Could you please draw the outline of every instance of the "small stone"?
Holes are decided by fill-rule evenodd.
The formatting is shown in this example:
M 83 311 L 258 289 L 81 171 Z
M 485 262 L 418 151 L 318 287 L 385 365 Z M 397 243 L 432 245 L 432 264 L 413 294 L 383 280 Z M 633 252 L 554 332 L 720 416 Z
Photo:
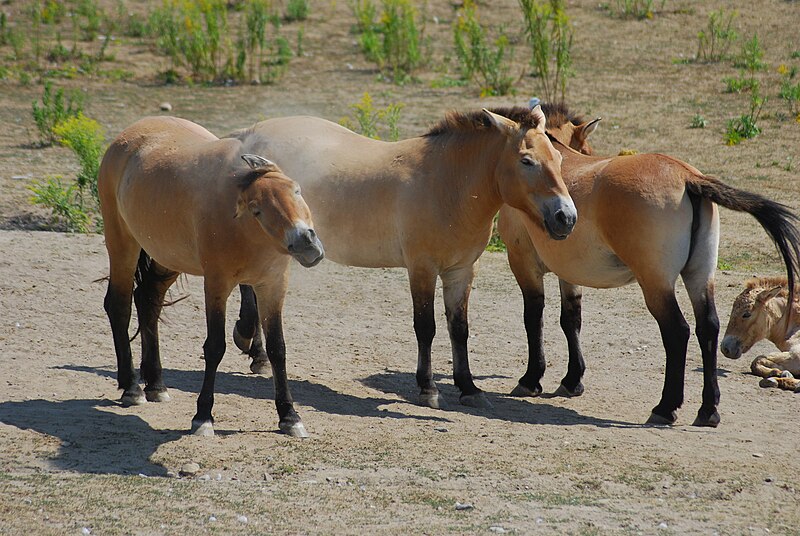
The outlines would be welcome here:
M 89 535 L 91 534 L 91 530 L 89 529 L 90 528 L 84 527 L 81 529 L 81 533 L 84 535 Z
M 663 530 L 668 528 L 668 524 L 665 522 L 661 522 L 660 524 L 659 522 L 658 529 L 659 529 Z
M 217 520 L 217 519 L 214 515 L 210 515 L 212 516 L 209 516 L 209 522 L 216 522 Z
M 244 515 L 238 515 L 237 517 L 237 521 L 244 524 L 248 523 L 248 518 Z
M 268 472 L 264 472 L 262 476 L 263 480 L 266 481 L 273 481 L 274 479 Z
M 468 503 L 464 503 L 456 502 L 455 505 L 455 510 L 460 511 L 464 511 L 473 509 L 474 507 L 472 504 Z
M 499 534 L 503 534 L 507 532 L 506 529 L 501 526 L 490 526 L 489 529 L 491 532 Z
M 183 465 L 178 473 L 182 476 L 193 476 L 197 474 L 200 470 L 199 464 L 192 462 L 188 462 Z
M 765 478 L 765 482 L 769 483 L 774 482 L 774 478 L 770 476 L 769 476 Z
M 197 480 L 204 481 L 208 481 L 211 479 L 210 475 L 206 474 L 197 477 Z
M 752 456 L 756 458 L 762 458 L 763 456 L 763 454 L 759 453 L 753 453 Z
M 434 429 L 435 431 L 444 433 L 448 432 L 448 429 L 443 427 L 439 427 Z
M 148 478 L 148 475 L 143 473 L 139 473 L 138 476 L 142 478 Z
M 159 107 L 161 111 L 171 111 L 172 109 L 172 105 L 168 102 L 163 102 L 159 104 Z

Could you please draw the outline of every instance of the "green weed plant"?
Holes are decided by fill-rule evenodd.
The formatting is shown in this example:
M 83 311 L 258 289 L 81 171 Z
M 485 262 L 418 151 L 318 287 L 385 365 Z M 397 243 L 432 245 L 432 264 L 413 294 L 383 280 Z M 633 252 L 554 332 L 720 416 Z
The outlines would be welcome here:
M 525 21 L 525 35 L 531 50 L 531 65 L 540 82 L 542 95 L 546 101 L 565 100 L 568 79 L 574 74 L 572 70 L 571 51 L 574 31 L 567 15 L 564 0 L 519 0 Z
M 453 29 L 455 53 L 459 63 L 462 78 L 470 81 L 479 86 L 481 96 L 498 95 L 506 95 L 511 92 L 516 78 L 511 75 L 510 58 L 513 52 L 508 38 L 501 27 L 497 32 L 498 36 L 492 41 L 489 37 L 487 31 L 478 20 L 477 6 L 473 0 L 466 0 L 458 13 Z
M 82 112 L 83 98 L 81 93 L 77 91 L 65 92 L 63 88 L 53 89 L 52 81 L 45 81 L 41 102 L 34 101 L 32 105 L 32 113 L 34 121 L 40 134 L 40 144 L 49 145 L 57 141 L 57 135 L 54 130 L 57 125 L 72 117 L 78 116 Z
M 707 25 L 705 29 L 701 30 L 698 34 L 698 50 L 696 56 L 697 61 L 710 62 L 717 62 L 721 61 L 727 57 L 728 52 L 734 41 L 738 39 L 738 34 L 732 27 L 733 21 L 739 14 L 735 11 L 727 12 L 723 9 L 709 13 Z
M 350 105 L 353 114 L 352 118 L 348 117 L 342 118 L 339 123 L 343 126 L 363 135 L 375 139 L 381 139 L 381 131 L 388 131 L 388 141 L 396 141 L 400 139 L 399 122 L 404 104 L 400 103 L 389 104 L 386 108 L 376 108 L 369 93 L 365 92 L 359 102 Z

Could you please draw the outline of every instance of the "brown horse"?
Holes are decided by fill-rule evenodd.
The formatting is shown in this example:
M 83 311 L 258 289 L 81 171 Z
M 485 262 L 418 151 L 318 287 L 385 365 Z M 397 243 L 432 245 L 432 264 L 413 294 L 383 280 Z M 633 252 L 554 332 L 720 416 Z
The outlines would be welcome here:
M 243 150 L 267 155 L 300 181 L 330 259 L 345 265 L 368 267 L 407 267 L 414 309 L 414 327 L 418 344 L 417 380 L 422 404 L 439 407 L 441 398 L 432 377 L 431 346 L 435 331 L 433 301 L 437 276 L 442 279 L 447 323 L 452 346 L 454 382 L 461 391 L 460 403 L 477 407 L 490 405 L 481 390 L 476 387 L 469 371 L 467 307 L 475 263 L 490 239 L 493 217 L 504 202 L 516 208 L 524 219 L 547 230 L 548 239 L 565 239 L 572 230 L 578 215 L 560 176 L 560 158 L 545 133 L 545 116 L 538 107 L 511 120 L 496 112 L 451 113 L 423 136 L 391 143 L 362 137 L 334 123 L 309 116 L 267 120 L 230 135 L 243 142 Z M 253 356 L 256 371 L 259 351 L 252 342 L 257 333 L 253 312 L 254 300 L 244 288 L 241 315 L 233 337 L 239 346 Z
M 729 323 L 720 346 L 723 355 L 732 359 L 738 359 L 756 343 L 765 339 L 771 341 L 781 352 L 756 357 L 751 364 L 752 373 L 763 378 L 759 385 L 763 387 L 775 387 L 800 392 L 800 293 L 796 289 L 793 301 L 789 299 L 788 279 L 780 277 L 754 278 L 746 282 L 746 287 L 735 300 L 732 306 Z
M 590 153 L 586 139 L 594 125 L 570 116 L 566 108 L 546 107 L 554 144 L 563 157 L 562 174 L 581 216 L 572 234 L 562 242 L 548 241 L 545 229 L 537 222 L 524 217 L 515 208 L 506 206 L 500 210 L 499 232 L 508 247 L 509 262 L 522 291 L 529 348 L 529 367 L 512 394 L 531 397 L 542 393 L 540 381 L 546 368 L 542 345 L 543 274 L 550 270 L 559 276 L 562 296 L 561 325 L 568 339 L 569 366 L 558 392 L 573 396 L 583 393 L 582 377 L 585 367 L 579 344 L 581 294 L 579 285 L 607 289 L 638 281 L 648 308 L 658 323 L 666 353 L 666 371 L 662 397 L 647 422 L 666 425 L 676 421 L 676 410 L 682 405 L 689 328 L 675 298 L 676 277 L 682 276 L 697 319 L 696 332 L 702 351 L 704 382 L 702 404 L 694 425 L 715 427 L 719 422 L 716 356 L 719 327 L 713 296 L 719 234 L 718 205 L 752 214 L 776 244 L 782 256 L 792 285 L 800 265 L 800 234 L 794 224 L 797 218 L 788 208 L 756 194 L 735 189 L 674 158 L 656 153 L 614 157 L 595 157 L 578 152 L 574 147 Z
M 323 249 L 311 226 L 311 215 L 296 183 L 271 162 L 259 156 L 244 154 L 238 140 L 221 140 L 198 125 L 182 119 L 167 117 L 144 118 L 124 130 L 108 148 L 101 164 L 98 183 L 111 274 L 104 305 L 111 324 L 117 358 L 119 387 L 124 390 L 122 403 L 128 405 L 167 400 L 159 354 L 157 324 L 166 291 L 181 272 L 203 276 L 208 336 L 204 344 L 205 376 L 191 428 L 199 435 L 213 435 L 212 414 L 215 374 L 225 350 L 225 303 L 232 289 L 241 282 L 253 286 L 258 297 L 259 314 L 267 340 L 267 352 L 273 371 L 280 430 L 291 435 L 306 436 L 303 424 L 294 409 L 286 375 L 281 315 L 291 256 L 309 268 L 323 258 Z M 146 385 L 143 393 L 134 371 L 128 332 L 133 294 L 136 303 L 142 340 L 142 375 Z M 249 167 L 236 164 L 241 156 Z

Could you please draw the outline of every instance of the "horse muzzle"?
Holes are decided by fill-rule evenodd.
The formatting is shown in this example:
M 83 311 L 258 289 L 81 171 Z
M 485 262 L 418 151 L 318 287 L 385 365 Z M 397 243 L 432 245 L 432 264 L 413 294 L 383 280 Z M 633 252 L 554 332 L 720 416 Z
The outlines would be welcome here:
M 324 249 L 314 230 L 303 225 L 297 225 L 292 230 L 287 233 L 287 249 L 290 255 L 298 261 L 303 266 L 309 268 L 314 266 L 320 262 L 324 257 Z
M 577 221 L 577 211 L 574 204 L 570 198 L 556 198 L 545 205 L 543 212 L 543 221 L 545 228 L 552 239 L 557 240 L 564 240 L 571 234 Z
M 743 352 L 741 341 L 736 337 L 729 335 L 725 336 L 720 344 L 720 350 L 725 357 L 732 359 L 738 359 L 742 356 Z

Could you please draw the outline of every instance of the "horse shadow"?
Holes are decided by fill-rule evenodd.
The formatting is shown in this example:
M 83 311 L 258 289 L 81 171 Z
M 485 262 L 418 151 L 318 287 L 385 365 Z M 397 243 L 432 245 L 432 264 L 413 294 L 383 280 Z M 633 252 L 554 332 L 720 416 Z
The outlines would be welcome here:
M 81 399 L 62 401 L 37 400 L 0 402 L 0 422 L 24 430 L 32 430 L 58 439 L 62 442 L 55 457 L 48 461 L 56 470 L 104 474 L 145 474 L 149 476 L 167 476 L 166 467 L 152 463 L 150 459 L 160 445 L 179 439 L 186 432 L 175 430 L 156 430 L 140 417 L 133 415 L 121 415 L 103 410 L 103 408 L 116 406 L 115 402 L 95 399 Z
M 602 428 L 636 428 L 652 426 L 646 424 L 599 418 L 581 414 L 574 410 L 557 406 L 544 401 L 555 397 L 547 394 L 534 398 L 520 398 L 498 393 L 484 392 L 494 407 L 490 409 L 465 407 L 459 403 L 460 392 L 452 383 L 448 384 L 450 377 L 442 375 L 433 375 L 446 406 L 441 411 L 449 412 L 466 413 L 494 420 L 536 425 L 590 425 Z M 414 398 L 418 390 L 414 373 L 388 370 L 382 373 L 375 374 L 361 380 L 365 386 L 387 393 L 393 394 L 411 403 L 416 403 Z M 474 376 L 477 381 L 493 378 L 502 378 L 506 376 Z
M 290 389 L 296 402 L 324 413 L 348 416 L 373 417 L 427 421 L 436 423 L 451 422 L 446 417 L 412 415 L 388 409 L 384 407 L 397 403 L 397 399 L 380 397 L 357 397 L 335 391 L 326 386 L 306 380 L 289 380 Z M 214 394 L 231 394 L 257 400 L 274 401 L 275 396 L 274 385 L 271 377 L 249 373 L 217 371 Z M 202 370 L 165 369 L 163 371 L 164 381 L 168 388 L 198 394 L 202 386 L 204 374 Z M 111 369 L 72 365 L 63 365 L 55 368 L 90 373 L 103 377 L 116 379 L 116 371 Z M 225 433 L 224 429 L 218 432 Z

